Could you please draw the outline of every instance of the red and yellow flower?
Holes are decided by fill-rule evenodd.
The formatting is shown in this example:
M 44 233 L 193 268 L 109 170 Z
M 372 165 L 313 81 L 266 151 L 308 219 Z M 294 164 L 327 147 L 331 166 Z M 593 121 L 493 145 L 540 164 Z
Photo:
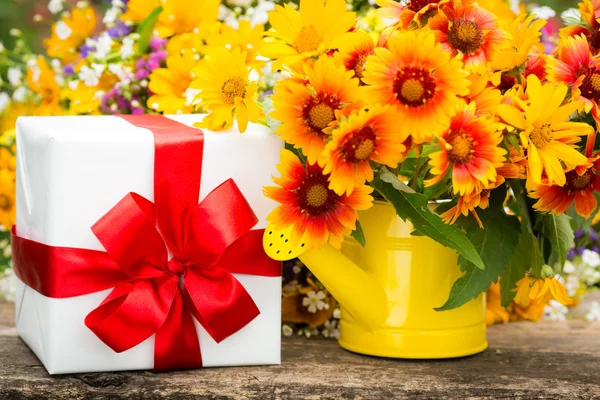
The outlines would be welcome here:
M 539 200 L 532 206 L 536 210 L 553 214 L 563 214 L 574 202 L 575 210 L 580 216 L 588 219 L 597 207 L 597 202 L 594 192 L 600 190 L 600 177 L 598 174 L 598 167 L 600 167 L 599 155 L 589 159 L 589 163 L 566 172 L 566 182 L 564 186 L 552 185 L 534 185 L 532 190 L 528 196 Z
M 557 58 L 548 58 L 546 62 L 546 76 L 549 81 L 559 83 L 564 83 L 571 86 L 573 99 L 583 101 L 585 105 L 585 112 L 591 112 L 597 123 L 600 121 L 600 70 L 595 59 L 593 59 L 585 36 L 579 36 L 566 38 L 561 41 L 558 48 Z
M 535 75 L 530 75 L 527 79 L 526 94 L 528 98 L 527 103 L 521 101 L 517 102 L 524 110 L 502 103 L 498 108 L 498 114 L 507 123 L 520 130 L 520 137 L 523 147 L 527 149 L 528 167 L 528 177 L 536 184 L 541 184 L 544 172 L 550 185 L 564 186 L 566 182 L 563 163 L 570 169 L 587 164 L 587 158 L 577 150 L 576 143 L 580 142 L 580 136 L 589 135 L 594 131 L 587 123 L 568 122 L 572 113 L 583 108 L 583 102 L 577 100 L 562 106 L 568 90 L 566 85 L 549 83 L 543 85 Z
M 281 150 L 281 162 L 278 167 L 282 177 L 273 178 L 277 186 L 263 188 L 266 196 L 281 204 L 268 215 L 267 220 L 274 225 L 276 229 L 286 229 L 292 226 L 291 241 L 296 244 L 302 237 L 309 248 L 322 246 L 328 242 L 338 246 L 345 236 L 356 228 L 357 210 L 367 210 L 372 204 L 373 199 L 370 194 L 373 189 L 365 185 L 356 186 L 350 195 L 339 195 L 329 188 L 328 177 L 317 164 L 308 164 L 306 169 L 300 161 L 291 151 Z
M 441 181 L 451 168 L 452 185 L 454 193 L 462 195 L 474 193 L 481 184 L 484 188 L 497 181 L 496 168 L 501 167 L 505 159 L 506 151 L 498 146 L 502 140 L 502 135 L 496 123 L 489 117 L 474 117 L 475 104 L 466 106 L 452 119 L 449 129 L 437 137 L 442 149 L 429 155 L 433 178 L 425 181 L 425 186 L 431 186 Z
M 560 35 L 561 39 L 583 35 L 587 38 L 590 45 L 590 48 L 594 54 L 597 54 L 600 49 L 600 23 L 598 20 L 600 16 L 600 0 L 583 0 L 578 4 L 578 8 L 582 22 L 575 25 L 565 27 L 560 30 Z
M 457 204 L 445 212 L 440 214 L 440 218 L 447 224 L 453 224 L 461 215 L 468 216 L 469 212 L 473 215 L 481 229 L 485 228 L 476 211 L 476 208 L 485 209 L 489 206 L 489 199 L 492 190 L 496 188 L 505 182 L 504 178 L 499 175 L 495 182 L 493 182 L 485 186 L 480 183 L 477 184 L 474 192 L 465 194 L 465 195 L 459 197 Z
M 466 96 L 469 92 L 468 87 L 470 83 L 466 78 L 467 73 L 461 69 L 461 61 L 451 58 L 450 54 L 444 51 L 431 32 L 421 31 L 397 31 L 387 43 L 388 48 L 375 48 L 375 55 L 369 57 L 362 80 L 368 86 L 362 87 L 368 104 L 393 105 L 399 113 L 398 120 L 403 122 L 398 125 L 398 131 L 404 135 L 411 134 L 417 144 L 431 140 L 432 136 L 446 130 L 450 122 L 450 117 L 456 113 L 456 108 L 462 101 L 458 96 Z
M 397 114 L 392 108 L 376 106 L 368 110 L 364 109 L 357 113 L 351 114 L 347 120 L 342 120 L 338 128 L 332 131 L 332 139 L 325 148 L 324 153 L 325 160 L 323 173 L 330 174 L 330 181 L 329 188 L 340 194 L 350 195 L 356 186 L 361 185 L 366 181 L 370 181 L 375 177 L 369 161 L 387 165 L 394 169 L 404 156 L 406 148 L 403 144 L 407 137 L 397 134 Z
M 368 57 L 373 54 L 375 45 L 371 35 L 362 31 L 353 31 L 340 36 L 332 45 L 337 51 L 334 56 L 341 61 L 348 71 L 354 71 L 354 77 L 360 80 L 362 79 L 365 65 Z
M 435 34 L 437 42 L 442 44 L 443 48 L 453 56 L 457 54 L 461 55 L 464 66 L 467 70 L 485 72 L 488 68 L 488 62 L 492 61 L 499 53 L 499 47 L 507 36 L 506 32 L 499 28 L 497 20 L 494 14 L 482 8 L 470 1 L 454 0 L 440 7 L 442 11 L 428 21 L 428 26 Z
M 400 29 L 407 30 L 413 23 L 415 27 L 422 27 L 422 17 L 431 12 L 435 12 L 440 6 L 448 2 L 450 0 L 417 0 L 403 1 L 399 2 L 394 0 L 376 0 L 376 3 L 381 7 L 377 11 L 378 17 L 397 20 L 397 22 L 394 26 Z
M 332 57 L 324 57 L 316 61 L 312 67 L 307 63 L 304 67 L 304 73 L 307 79 L 288 79 L 280 81 L 275 87 L 272 99 L 274 109 L 269 115 L 282 122 L 275 132 L 287 142 L 302 150 L 307 157 L 310 164 L 316 163 L 324 149 L 330 134 L 326 131 L 332 124 L 337 122 L 344 108 L 349 105 L 353 108 L 359 108 L 361 103 L 358 87 L 358 80 L 353 78 L 354 73 L 346 70 L 344 66 L 337 66 Z

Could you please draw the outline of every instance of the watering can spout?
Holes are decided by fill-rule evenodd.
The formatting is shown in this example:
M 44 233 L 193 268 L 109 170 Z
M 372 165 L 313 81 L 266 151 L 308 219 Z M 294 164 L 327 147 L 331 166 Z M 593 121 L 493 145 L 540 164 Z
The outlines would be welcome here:
M 327 244 L 323 247 L 309 250 L 298 257 L 329 291 L 342 306 L 344 310 L 350 313 L 355 320 L 369 330 L 373 330 L 384 325 L 388 315 L 388 298 L 383 287 L 376 282 L 374 278 L 331 245 Z

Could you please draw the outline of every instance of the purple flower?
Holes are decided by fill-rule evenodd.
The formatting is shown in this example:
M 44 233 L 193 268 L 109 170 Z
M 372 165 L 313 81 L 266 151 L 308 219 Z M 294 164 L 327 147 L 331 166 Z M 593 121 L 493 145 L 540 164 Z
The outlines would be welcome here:
M 147 78 L 149 74 L 147 70 L 143 69 L 140 69 L 135 72 L 135 76 L 136 80 L 142 80 Z
M 132 27 L 126 25 L 121 21 L 117 21 L 114 26 L 108 29 L 107 32 L 110 37 L 114 39 L 118 39 L 129 34 L 132 30 Z
M 576 252 L 575 254 L 575 249 L 571 248 L 568 252 L 567 257 L 568 260 L 573 260 L 574 256 L 575 258 Z
M 589 232 L 589 236 L 592 241 L 598 241 L 599 238 L 598 235 L 592 227 Z
M 156 52 L 160 50 L 166 45 L 167 41 L 167 39 L 162 38 L 154 36 L 155 37 L 152 37 L 149 43 L 149 45 L 152 51 Z
M 74 69 L 73 65 L 69 64 L 63 67 L 63 70 L 64 74 L 69 76 L 74 74 Z
M 139 107 L 138 107 L 131 109 L 131 113 L 134 115 L 140 115 L 144 114 L 144 112 L 143 108 Z
M 95 48 L 94 46 L 90 46 L 84 43 L 84 44 L 80 46 L 79 51 L 81 55 L 82 58 L 86 58 L 90 52 L 95 50 Z

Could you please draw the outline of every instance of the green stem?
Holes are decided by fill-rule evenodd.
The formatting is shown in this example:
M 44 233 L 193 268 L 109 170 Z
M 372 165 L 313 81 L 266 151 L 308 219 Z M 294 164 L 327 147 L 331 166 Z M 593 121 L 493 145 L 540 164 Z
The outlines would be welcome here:
M 409 182 L 409 186 L 414 190 L 416 191 L 417 190 L 417 186 L 418 180 L 422 167 L 424 164 L 422 161 L 422 157 L 418 156 L 417 162 L 413 176 Z
M 526 222 L 527 229 L 529 233 L 533 234 L 533 229 L 530 216 L 529 207 L 526 200 L 526 197 L 521 181 L 517 179 L 510 180 L 510 185 L 512 189 L 518 205 L 521 216 Z

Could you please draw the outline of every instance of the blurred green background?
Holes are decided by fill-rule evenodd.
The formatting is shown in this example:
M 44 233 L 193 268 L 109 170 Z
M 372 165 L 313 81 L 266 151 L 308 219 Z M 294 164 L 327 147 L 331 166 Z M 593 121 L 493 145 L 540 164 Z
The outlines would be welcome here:
M 23 33 L 27 44 L 32 48 L 38 50 L 42 48 L 42 38 L 47 37 L 50 29 L 50 21 L 52 17 L 48 9 L 48 0 L 0 0 L 0 39 L 8 48 L 12 47 L 13 38 L 9 34 L 11 28 L 19 28 Z M 544 0 L 532 1 L 528 0 L 526 3 L 550 6 L 557 11 L 557 15 L 568 8 L 576 6 L 577 0 Z M 110 3 L 110 0 L 92 0 L 90 2 L 100 9 L 107 7 Z M 77 0 L 64 0 L 65 8 L 69 8 L 69 4 L 75 4 Z M 42 19 L 39 23 L 33 20 L 35 15 L 40 15 Z

